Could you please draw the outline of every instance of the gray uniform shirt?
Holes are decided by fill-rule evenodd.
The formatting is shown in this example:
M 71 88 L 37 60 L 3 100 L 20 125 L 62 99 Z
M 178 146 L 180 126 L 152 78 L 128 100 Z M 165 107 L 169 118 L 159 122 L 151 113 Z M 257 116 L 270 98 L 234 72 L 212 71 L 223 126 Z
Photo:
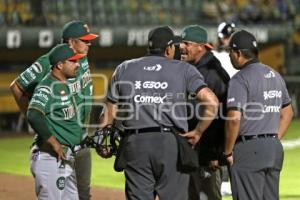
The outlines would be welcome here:
M 261 63 L 255 62 L 257 60 L 253 61 L 247 66 L 241 70 L 230 80 L 229 85 L 227 101 L 227 110 L 236 109 L 243 111 L 239 135 L 252 135 L 272 133 L 278 134 L 278 130 L 281 108 L 289 105 L 291 100 L 288 93 L 285 83 L 281 76 L 275 71 L 269 67 Z
M 151 127 L 157 127 L 161 125 L 170 126 L 174 126 L 179 129 L 187 131 L 187 121 L 186 102 L 188 94 L 196 93 L 206 85 L 203 81 L 202 75 L 197 71 L 195 67 L 187 63 L 176 60 L 171 60 L 167 58 L 159 56 L 147 56 L 137 59 L 130 60 L 124 62 L 117 67 L 113 75 L 111 84 L 108 90 L 107 99 L 114 103 L 119 103 L 119 111 L 121 114 L 124 128 L 129 129 L 135 129 Z

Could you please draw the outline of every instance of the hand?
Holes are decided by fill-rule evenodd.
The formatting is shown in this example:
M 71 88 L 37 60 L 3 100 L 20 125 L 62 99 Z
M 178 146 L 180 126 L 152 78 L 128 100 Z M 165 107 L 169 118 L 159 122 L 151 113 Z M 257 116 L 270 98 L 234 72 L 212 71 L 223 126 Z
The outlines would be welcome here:
M 219 163 L 219 161 L 217 160 L 212 160 L 210 161 L 209 162 L 209 168 L 214 171 L 215 171 L 220 168 Z
M 201 136 L 197 131 L 194 130 L 183 134 L 178 134 L 180 135 L 186 138 L 187 138 L 188 142 L 192 144 L 193 145 L 194 145 L 200 140 Z
M 57 142 L 58 143 L 54 146 L 53 147 L 53 148 L 57 155 L 57 159 L 59 160 L 63 160 L 67 157 L 65 157 L 65 153 L 63 148 L 61 144 Z
M 65 158 L 65 154 L 61 144 L 57 141 L 55 137 L 52 134 L 52 136 L 48 138 L 47 143 L 49 143 L 50 144 L 57 155 L 57 159 L 60 160 L 66 159 Z
M 233 164 L 233 155 L 230 156 L 226 158 L 229 165 L 230 166 L 234 165 Z

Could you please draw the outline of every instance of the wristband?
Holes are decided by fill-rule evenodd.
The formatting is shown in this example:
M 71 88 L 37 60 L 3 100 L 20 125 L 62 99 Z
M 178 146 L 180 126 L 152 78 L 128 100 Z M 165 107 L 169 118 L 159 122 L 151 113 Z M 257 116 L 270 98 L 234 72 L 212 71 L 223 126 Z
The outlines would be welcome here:
M 233 152 L 232 152 L 228 154 L 223 153 L 223 155 L 227 158 L 232 156 L 233 154 Z

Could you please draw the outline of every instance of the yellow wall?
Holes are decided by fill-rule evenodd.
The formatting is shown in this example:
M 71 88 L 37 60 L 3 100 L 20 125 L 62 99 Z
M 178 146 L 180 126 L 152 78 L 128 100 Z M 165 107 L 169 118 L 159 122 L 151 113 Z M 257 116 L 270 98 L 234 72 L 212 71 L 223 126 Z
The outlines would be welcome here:
M 279 43 L 277 44 L 269 45 L 266 47 L 260 50 L 260 55 L 259 57 L 262 63 L 268 65 L 274 69 L 278 71 L 281 71 L 283 66 L 284 68 L 285 66 L 285 58 L 284 45 Z

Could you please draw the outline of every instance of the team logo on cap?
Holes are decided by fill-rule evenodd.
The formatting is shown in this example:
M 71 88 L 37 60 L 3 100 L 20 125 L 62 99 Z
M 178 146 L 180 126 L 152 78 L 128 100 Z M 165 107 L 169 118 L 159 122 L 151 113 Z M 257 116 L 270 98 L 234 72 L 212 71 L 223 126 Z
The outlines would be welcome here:
M 153 47 L 153 42 L 151 41 L 149 41 L 148 45 L 150 46 L 148 47 Z
M 89 34 L 90 30 L 87 24 L 84 25 L 84 26 Z
M 254 47 L 257 47 L 257 42 L 256 41 L 252 41 L 254 42 L 252 43 Z

